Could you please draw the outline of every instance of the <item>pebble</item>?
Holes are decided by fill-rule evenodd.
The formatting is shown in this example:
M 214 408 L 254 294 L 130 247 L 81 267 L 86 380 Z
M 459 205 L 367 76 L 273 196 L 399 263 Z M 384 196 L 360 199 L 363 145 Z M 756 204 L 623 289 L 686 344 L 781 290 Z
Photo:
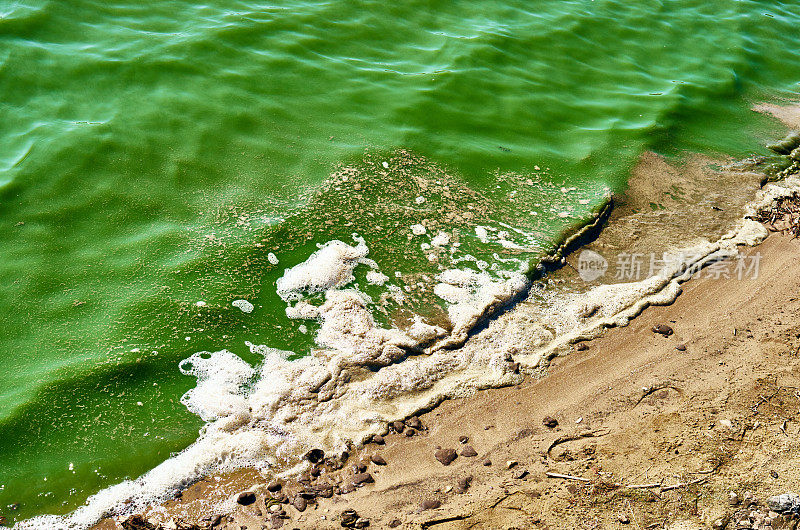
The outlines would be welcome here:
M 346 483 L 341 485 L 338 489 L 338 494 L 343 495 L 348 494 L 354 491 L 355 491 L 355 487 L 351 484 L 350 483 Z
M 589 349 L 589 347 L 587 344 L 583 343 L 578 343 L 576 346 L 576 350 L 579 351 L 585 351 Z
M 740 499 L 737 493 L 735 492 L 730 492 L 728 498 L 729 496 L 728 501 L 729 505 L 734 506 L 739 504 L 740 503 Z
M 465 444 L 469 441 L 469 437 L 467 436 L 461 436 L 459 437 L 459 441 L 461 444 Z
M 474 457 L 478 456 L 478 454 L 476 450 L 470 445 L 465 445 L 461 451 L 460 455 L 464 457 Z
M 687 348 L 685 344 L 680 344 L 676 346 L 676 350 L 681 351 L 681 352 L 686 351 Z
M 792 492 L 787 493 L 771 497 L 767 499 L 767 505 L 770 510 L 780 513 L 791 512 L 800 513 L 800 496 Z
M 490 459 L 487 459 L 483 461 L 483 466 L 485 466 L 487 467 L 492 465 L 492 463 Z
M 341 525 L 344 527 L 352 527 L 359 518 L 359 517 L 356 511 L 352 509 L 347 509 L 342 512 L 340 519 L 341 519 Z
M 320 449 L 312 449 L 305 454 L 305 459 L 312 463 L 312 464 L 316 464 L 320 462 L 324 459 L 324 452 Z
M 395 421 L 391 424 L 395 432 L 399 433 L 403 432 L 405 428 L 405 424 L 403 422 L 399 421 Z
M 439 461 L 446 466 L 450 465 L 457 457 L 456 449 L 440 449 L 435 452 L 435 458 Z
M 372 443 L 380 445 L 384 445 L 385 441 L 382 435 L 373 435 L 372 438 Z
M 358 473 L 352 476 L 352 481 L 353 485 L 358 486 L 374 482 L 372 475 L 368 473 Z
M 373 454 L 370 459 L 374 464 L 383 466 L 388 465 L 386 461 L 382 456 L 378 454 Z
M 253 504 L 256 500 L 256 496 L 253 492 L 244 492 L 240 493 L 237 499 L 237 503 L 241 505 L 246 506 Z
M 513 473 L 512 477 L 515 479 L 519 480 L 523 479 L 528 475 L 528 471 L 524 468 L 519 468 L 518 470 Z
M 554 418 L 550 416 L 547 416 L 543 418 L 542 423 L 547 427 L 552 429 L 558 426 L 558 421 Z
M 656 324 L 652 329 L 653 332 L 663 335 L 665 337 L 669 336 L 673 334 L 673 330 L 670 326 L 663 324 Z
M 402 523 L 403 522 L 398 519 L 394 519 L 387 525 L 391 528 L 394 528 L 399 527 Z
M 416 430 L 411 428 L 407 428 L 409 429 L 406 429 L 405 434 L 406 437 L 412 437 L 416 434 Z
M 518 462 L 515 460 L 508 460 L 506 463 L 506 468 L 509 469 L 510 469 L 518 465 Z
M 282 489 L 282 485 L 279 481 L 275 481 L 267 485 L 267 490 L 272 493 L 280 491 Z
M 293 505 L 297 511 L 302 512 L 307 508 L 307 500 L 300 496 L 296 496 L 293 501 Z
M 621 524 L 629 524 L 630 522 L 630 518 L 625 513 L 621 513 L 620 515 L 619 513 L 618 519 Z
M 439 508 L 441 506 L 441 502 L 439 500 L 433 499 L 428 499 L 422 502 L 420 507 L 422 511 L 426 510 L 435 509 Z
M 473 479 L 472 475 L 458 479 L 456 489 L 456 493 L 462 494 L 466 492 L 469 488 Z
M 421 422 L 418 417 L 414 416 L 413 416 L 406 421 L 406 425 L 414 429 L 421 430 L 423 427 Z
M 367 468 L 366 464 L 363 463 L 353 464 L 353 469 L 354 473 L 362 473 L 366 472 Z

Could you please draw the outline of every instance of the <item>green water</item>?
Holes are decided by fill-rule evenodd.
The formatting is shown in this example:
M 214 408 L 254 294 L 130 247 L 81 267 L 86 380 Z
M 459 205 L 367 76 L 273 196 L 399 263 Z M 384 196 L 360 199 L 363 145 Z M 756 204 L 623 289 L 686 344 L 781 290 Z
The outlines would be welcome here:
M 445 230 L 461 229 L 464 246 L 490 262 L 497 251 L 481 247 L 471 230 L 476 225 L 503 222 L 532 234 L 523 250 L 502 253 L 531 262 L 602 203 L 606 189 L 620 191 L 639 154 L 649 149 L 668 154 L 694 151 L 744 156 L 756 152 L 774 125 L 749 110 L 753 102 L 796 94 L 800 68 L 800 16 L 794 3 L 704 0 L 623 2 L 606 0 L 558 1 L 299 2 L 182 1 L 0 1 L 0 514 L 16 520 L 39 514 L 68 512 L 101 488 L 144 472 L 193 441 L 202 422 L 184 409 L 178 398 L 196 382 L 178 372 L 178 361 L 197 351 L 227 348 L 252 362 L 245 340 L 306 353 L 313 339 L 285 316 L 273 284 L 286 268 L 304 260 L 321 243 L 336 238 L 352 243 L 352 232 L 363 236 L 382 269 L 414 280 L 437 272 L 407 230 L 415 222 Z M 413 309 L 437 319 L 437 303 L 420 291 L 411 308 L 387 306 L 381 321 L 396 322 Z M 329 176 L 346 164 L 359 172 L 345 182 Z M 257 304 L 249 316 L 229 304 L 239 297 Z M 269 263 L 268 252 L 278 255 L 279 265 Z

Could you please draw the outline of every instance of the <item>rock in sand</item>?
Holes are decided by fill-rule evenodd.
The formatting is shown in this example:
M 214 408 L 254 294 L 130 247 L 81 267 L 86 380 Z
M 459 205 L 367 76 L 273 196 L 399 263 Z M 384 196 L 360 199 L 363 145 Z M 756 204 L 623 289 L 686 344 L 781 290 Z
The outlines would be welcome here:
M 435 458 L 439 461 L 446 466 L 450 465 L 457 457 L 456 449 L 440 449 L 435 452 Z

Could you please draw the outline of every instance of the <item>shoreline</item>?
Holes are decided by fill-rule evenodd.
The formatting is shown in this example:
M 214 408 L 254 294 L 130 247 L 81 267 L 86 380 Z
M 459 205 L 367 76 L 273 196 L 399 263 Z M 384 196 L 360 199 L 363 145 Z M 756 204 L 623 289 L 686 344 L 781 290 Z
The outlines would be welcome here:
M 685 283 L 684 293 L 671 305 L 651 307 L 625 327 L 610 329 L 579 352 L 553 359 L 545 377 L 448 401 L 418 417 L 425 428 L 412 438 L 396 433 L 385 435 L 385 445 L 370 443 L 352 453 L 343 472 L 352 475 L 352 463 L 364 462 L 374 481 L 344 496 L 315 497 L 301 513 L 294 505 L 282 508 L 289 520 L 272 518 L 264 502 L 268 492 L 253 472 L 236 473 L 225 481 L 205 480 L 190 487 L 177 499 L 144 514 L 155 521 L 172 517 L 202 525 L 211 498 L 237 498 L 242 491 L 252 491 L 259 500 L 248 506 L 237 505 L 215 528 L 254 528 L 287 526 L 293 528 L 341 528 L 342 511 L 352 509 L 380 529 L 398 519 L 400 528 L 534 527 L 577 528 L 592 520 L 604 528 L 646 518 L 660 528 L 684 518 L 699 529 L 735 510 L 727 500 L 731 490 L 743 497 L 741 474 L 750 473 L 746 486 L 758 499 L 791 490 L 800 474 L 793 469 L 791 456 L 800 455 L 800 443 L 791 441 L 799 426 L 790 424 L 800 398 L 789 394 L 780 409 L 790 423 L 759 413 L 747 414 L 763 394 L 778 393 L 800 374 L 800 297 L 800 240 L 776 234 L 748 252 L 761 254 L 761 272 L 754 280 L 698 278 Z M 434 457 L 438 447 L 463 453 L 467 445 L 475 449 L 476 457 L 460 455 L 446 467 Z M 617 484 L 658 483 L 670 489 L 612 487 Z M 657 324 L 667 324 L 676 330 L 669 338 L 650 331 Z M 770 456 L 770 443 L 788 455 L 780 459 Z M 555 418 L 560 425 L 552 429 L 542 424 L 544 417 Z M 547 472 L 579 477 L 584 480 L 549 478 Z M 109 519 L 97 529 L 116 528 Z M 376 453 L 388 464 L 374 464 Z M 287 482 L 281 491 L 291 492 Z
M 662 313 L 676 314 L 684 310 L 683 305 L 695 305 L 686 312 L 706 319 L 724 314 L 710 299 L 742 301 L 742 288 L 750 289 L 747 278 L 736 283 L 725 282 L 720 288 L 719 280 L 693 279 L 683 284 L 687 289 L 675 302 L 643 312 L 626 327 L 608 329 L 590 343 L 580 342 L 573 349 L 578 351 L 577 355 L 558 356 L 551 362 L 544 377 L 532 380 L 529 376 L 522 384 L 498 389 L 485 389 L 470 396 L 445 402 L 418 417 L 424 426 L 412 439 L 398 433 L 385 436 L 388 445 L 367 444 L 354 452 L 343 466 L 312 466 L 322 472 L 319 479 L 315 473 L 307 474 L 299 482 L 287 482 L 280 491 L 266 492 L 266 480 L 251 470 L 200 481 L 183 492 L 179 499 L 147 511 L 145 515 L 155 522 L 165 523 L 175 517 L 180 521 L 192 521 L 186 527 L 242 528 L 281 527 L 285 520 L 271 516 L 262 499 L 277 498 L 293 504 L 275 512 L 291 518 L 284 523 L 305 528 L 336 527 L 337 510 L 346 503 L 367 519 L 387 523 L 380 514 L 401 513 L 409 520 L 397 519 L 407 528 L 426 527 L 423 507 L 431 508 L 446 499 L 445 508 L 432 508 L 445 515 L 463 508 L 452 491 L 477 492 L 472 487 L 476 475 L 496 474 L 502 469 L 508 476 L 501 475 L 499 483 L 489 486 L 489 490 L 508 488 L 509 475 L 524 484 L 535 476 L 535 483 L 548 481 L 542 469 L 548 470 L 548 459 L 552 459 L 551 449 L 532 451 L 542 456 L 539 462 L 530 459 L 523 469 L 523 459 L 509 454 L 496 461 L 490 466 L 485 465 L 486 455 L 496 453 L 501 445 L 512 447 L 527 438 L 545 440 L 550 430 L 529 420 L 534 416 L 555 416 L 565 427 L 557 427 L 555 432 L 580 431 L 567 434 L 567 446 L 578 440 L 592 440 L 612 434 L 605 426 L 595 427 L 592 423 L 622 414 L 621 409 L 599 414 L 588 409 L 586 388 L 576 389 L 568 382 L 583 378 L 595 389 L 609 384 L 609 390 L 619 386 L 616 372 L 626 349 L 614 343 L 615 338 L 633 349 L 652 346 L 653 339 L 643 345 L 642 331 L 664 323 Z M 749 304 L 765 304 L 787 292 L 786 278 L 778 279 L 772 271 L 776 267 L 790 270 L 788 276 L 800 277 L 800 268 L 791 269 L 791 255 L 799 253 L 800 245 L 786 236 L 771 235 L 765 243 L 748 249 L 749 254 L 766 254 L 764 274 L 752 280 L 760 296 Z M 479 448 L 477 457 L 456 456 L 457 462 L 471 462 L 474 474 L 458 477 L 449 470 L 456 469 L 425 461 L 439 448 L 461 451 L 466 447 L 457 442 L 442 440 L 449 434 L 451 438 L 468 437 L 470 446 L 484 446 L 487 436 L 504 441 L 484 454 Z M 676 396 L 686 399 L 686 391 L 673 384 L 664 382 L 675 378 L 675 373 L 660 382 L 651 382 L 640 387 L 647 390 L 636 402 L 634 408 L 651 395 L 667 399 L 674 392 Z M 486 401 L 495 400 L 495 414 L 502 410 L 504 418 L 518 418 L 523 411 L 527 416 L 522 429 L 496 421 L 481 427 L 475 414 L 489 413 L 485 406 Z M 632 374 L 655 362 L 652 351 L 645 349 L 645 353 L 634 354 L 631 350 L 624 361 L 629 369 L 632 363 L 643 363 Z M 695 343 L 708 339 L 716 330 L 706 325 L 692 330 L 704 336 L 686 342 L 681 353 L 690 356 Z M 608 484 L 600 472 L 592 478 L 566 479 L 571 483 L 569 491 L 575 490 L 575 484 Z M 371 473 L 368 485 L 358 484 L 359 490 L 348 484 L 348 475 L 366 471 Z M 392 498 L 409 484 L 417 500 L 406 497 L 405 507 Z M 258 500 L 252 505 L 245 506 L 237 505 L 236 500 L 243 491 L 252 492 Z M 683 470 L 685 483 L 665 484 L 669 491 L 683 489 L 687 484 L 698 485 L 684 476 L 692 471 Z M 399 459 L 421 465 L 404 466 L 402 470 L 393 470 L 391 464 Z M 669 343 L 689 337 L 676 324 L 676 334 L 669 338 Z M 577 392 L 573 397 L 559 396 L 559 385 Z M 418 486 L 427 485 L 429 499 L 419 500 Z M 593 442 L 583 454 L 592 460 L 598 452 Z M 609 340 L 612 345 L 608 353 L 594 353 L 596 348 L 602 349 Z M 474 518 L 474 514 L 466 515 L 459 513 L 452 522 Z M 564 416 L 580 414 L 574 427 Z M 230 519 L 213 517 L 220 511 L 230 511 Z M 110 519 L 95 528 L 116 528 Z M 213 509 L 214 505 L 227 500 L 227 510 Z M 458 421 L 458 426 L 439 425 L 443 420 Z M 499 393 L 508 395 L 499 404 L 493 396 Z M 578 476 L 558 468 L 556 472 L 573 477 Z M 715 297 L 708 297 L 703 290 L 713 290 Z M 622 483 L 617 478 L 612 489 L 618 489 Z M 521 400 L 537 403 L 526 408 Z M 578 460 L 568 451 L 567 461 Z M 360 469 L 352 469 L 354 462 L 363 464 Z M 667 318 L 674 326 L 680 319 Z M 453 428 L 466 433 L 455 436 Z M 520 463 L 512 466 L 505 463 L 512 460 Z M 376 462 L 373 456 L 377 451 L 381 455 Z M 331 495 L 319 494 L 329 488 Z M 532 498 L 539 498 L 541 492 L 536 491 Z M 296 500 L 299 496 L 304 498 L 298 506 Z M 403 425 L 389 430 L 404 430 Z M 375 506 L 384 506 L 376 514 Z M 391 498 L 380 500 L 389 492 Z M 575 402 L 581 395 L 584 402 Z M 662 322 L 650 322 L 661 317 Z M 646 375 L 651 379 L 656 375 L 651 373 Z M 702 359 L 692 358 L 695 364 Z M 554 521 L 547 523 L 552 528 Z
M 385 410 L 375 418 L 406 417 L 414 411 L 425 410 L 438 416 L 438 410 L 448 404 L 447 399 L 461 398 L 487 391 L 487 387 L 502 387 L 520 382 L 524 374 L 550 376 L 548 360 L 571 348 L 572 344 L 606 335 L 606 329 L 626 325 L 646 308 L 653 305 L 671 305 L 681 291 L 680 285 L 689 279 L 691 273 L 684 273 L 679 266 L 666 271 L 666 276 L 654 276 L 640 282 L 636 281 L 621 285 L 609 284 L 582 294 L 590 294 L 576 301 L 574 296 L 566 305 L 553 308 L 536 323 L 521 321 L 531 316 L 530 310 L 518 311 L 516 305 L 508 318 L 505 310 L 500 311 L 485 325 L 481 325 L 459 354 L 465 359 L 483 359 L 488 354 L 493 369 L 500 365 L 504 374 L 516 374 L 488 384 L 478 368 L 465 365 L 460 369 L 464 372 L 444 379 L 437 377 L 427 386 L 415 389 L 412 395 L 407 396 L 405 404 L 392 403 L 393 411 Z M 299 511 L 304 511 L 309 501 L 314 502 L 318 497 L 326 498 L 349 493 L 356 489 L 347 475 L 348 467 L 352 467 L 351 447 L 349 443 L 346 452 L 318 462 L 316 458 L 311 458 L 312 465 L 294 466 L 298 471 L 307 470 L 294 485 L 279 496 L 290 502 L 301 498 Z M 199 516 L 213 511 L 236 513 L 236 490 L 252 490 L 253 499 L 258 491 L 264 492 L 266 479 L 254 472 L 244 471 L 227 474 L 222 484 L 209 484 L 206 479 L 177 494 L 180 499 L 191 499 L 196 486 L 200 485 L 204 493 L 195 500 L 201 500 L 203 506 L 192 517 L 188 512 L 183 515 L 200 524 L 205 523 Z M 688 265 L 702 268 L 710 263 L 735 256 L 740 246 L 751 246 L 761 240 L 766 231 L 762 225 L 754 221 L 739 221 L 733 231 L 728 232 L 713 243 L 706 242 L 692 247 L 690 240 L 684 247 L 694 251 L 696 255 Z M 780 191 L 760 191 L 753 202 L 741 201 L 743 190 L 738 191 L 739 202 L 733 201 L 728 216 L 739 209 L 752 213 L 775 193 L 787 192 L 785 187 Z M 707 168 L 701 171 L 705 179 L 723 174 L 735 180 L 746 174 L 753 176 L 752 172 L 734 168 L 715 170 Z M 510 333 L 514 335 L 535 334 L 544 329 L 549 339 L 542 340 L 538 337 L 504 337 Z M 363 439 L 367 439 L 368 434 L 381 432 L 381 425 L 372 423 Z M 692 208 L 692 201 L 684 201 L 676 213 L 686 215 L 686 208 Z M 605 211 L 598 214 L 591 226 L 595 227 L 609 212 Z M 368 466 L 358 466 L 355 473 L 363 473 Z M 797 183 L 795 178 L 788 189 L 797 189 Z M 723 191 L 723 186 L 713 191 L 717 196 Z M 548 323 L 555 324 L 552 333 L 547 329 Z M 241 477 L 249 477 L 250 483 L 244 484 Z M 607 239 L 603 230 L 599 239 Z M 595 241 L 581 248 L 590 248 Z M 633 223 L 642 221 L 640 215 Z M 692 178 L 691 170 L 685 178 Z M 395 429 L 401 432 L 404 427 L 400 426 Z M 312 487 L 322 490 L 308 491 Z M 326 480 L 317 479 L 321 474 Z M 368 484 L 374 479 L 369 475 Z M 438 357 L 435 351 L 430 357 Z M 650 240 L 651 249 L 656 248 Z M 660 240 L 662 250 L 665 242 Z M 484 354 L 479 350 L 490 350 Z M 386 409 L 388 403 L 381 403 Z M 362 450 L 355 449 L 356 455 Z M 205 524 L 214 520 L 206 519 Z M 360 439 L 352 439 L 357 444 Z M 669 170 L 675 169 L 667 164 Z M 713 222 L 708 228 L 714 228 Z M 719 230 L 719 219 L 716 224 Z M 228 485 L 235 489 L 229 490 Z

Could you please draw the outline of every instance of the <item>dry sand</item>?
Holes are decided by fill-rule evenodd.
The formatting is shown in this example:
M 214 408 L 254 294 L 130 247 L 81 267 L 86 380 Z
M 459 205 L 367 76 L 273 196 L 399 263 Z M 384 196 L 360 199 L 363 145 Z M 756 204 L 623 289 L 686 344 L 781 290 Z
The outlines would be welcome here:
M 370 522 L 370 528 L 430 528 L 443 529 L 490 528 L 707 528 L 732 516 L 738 521 L 751 509 L 729 503 L 729 492 L 736 492 L 741 500 L 749 491 L 758 499 L 798 489 L 800 441 L 800 240 L 773 233 L 763 244 L 747 251 L 761 254 L 759 277 L 752 279 L 694 279 L 684 285 L 684 292 L 673 305 L 650 308 L 624 328 L 611 329 L 585 349 L 553 360 L 546 377 L 448 402 L 419 417 L 426 428 L 412 437 L 389 433 L 384 445 L 370 444 L 354 453 L 343 469 L 314 479 L 315 483 L 353 476 L 352 465 L 364 461 L 374 481 L 348 494 L 316 499 L 303 512 L 284 504 L 285 519 L 272 518 L 263 500 L 268 496 L 262 479 L 253 473 L 203 481 L 189 488 L 182 497 L 154 510 L 206 526 L 207 501 L 237 494 L 247 487 L 257 492 L 257 501 L 222 518 L 214 528 L 248 530 L 277 527 L 296 528 L 342 528 L 342 511 L 351 509 Z M 468 444 L 479 454 L 474 457 L 459 456 L 447 467 L 434 458 L 437 448 L 463 450 Z M 650 330 L 659 323 L 671 326 L 675 332 L 667 338 Z M 586 481 L 547 477 L 548 472 L 580 477 Z M 372 454 L 380 454 L 388 465 L 369 463 Z M 554 429 L 542 424 L 546 415 L 559 421 Z M 459 480 L 471 477 L 468 489 L 460 494 Z M 441 504 L 439 508 L 421 509 L 424 501 Z M 100 528 L 114 528 L 114 523 L 106 520 Z M 775 521 L 773 528 L 796 523 Z M 624 485 L 650 485 L 645 488 L 629 488 Z

